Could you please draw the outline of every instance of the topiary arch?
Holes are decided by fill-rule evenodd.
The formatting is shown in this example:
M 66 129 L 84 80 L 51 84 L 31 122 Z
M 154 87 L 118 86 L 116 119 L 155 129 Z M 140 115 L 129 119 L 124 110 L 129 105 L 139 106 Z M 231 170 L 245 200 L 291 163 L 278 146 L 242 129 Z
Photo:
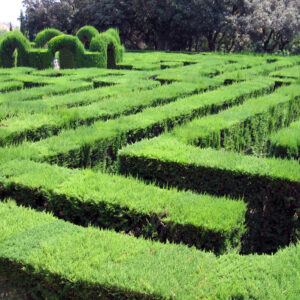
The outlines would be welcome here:
M 60 63 L 61 68 L 81 68 L 84 64 L 84 54 L 85 50 L 83 45 L 78 38 L 70 35 L 63 35 L 52 38 L 48 44 L 48 49 L 55 58 L 55 53 L 59 51 L 59 55 Z
M 17 66 L 27 66 L 29 63 L 28 52 L 31 46 L 29 41 L 23 35 L 20 31 L 11 31 L 6 34 L 2 39 L 0 45 L 0 62 L 3 67 L 7 68 L 11 68 L 15 66 L 15 61 Z M 14 56 L 15 49 L 17 52 L 17 62 Z
M 16 48 L 18 51 L 17 62 L 17 66 L 27 66 L 42 69 L 53 67 L 53 62 L 56 52 L 59 52 L 60 64 L 61 68 L 100 67 L 107 68 L 115 68 L 118 63 L 122 61 L 123 55 L 125 48 L 121 45 L 118 31 L 114 29 L 110 29 L 105 32 L 100 34 L 93 26 L 85 26 L 78 31 L 77 36 L 65 35 L 55 29 L 45 29 L 38 34 L 33 45 L 25 38 L 21 32 L 15 31 L 8 33 L 0 40 L 0 67 L 10 68 L 15 66 L 15 59 L 13 55 Z M 89 43 L 89 50 L 85 49 L 84 45 L 87 47 Z
M 86 50 L 90 48 L 90 43 L 92 39 L 93 38 L 99 35 L 99 33 L 97 29 L 92 26 L 84 26 L 78 31 L 76 35 L 83 44 Z
M 38 33 L 34 41 L 34 44 L 36 48 L 44 48 L 51 39 L 57 36 L 63 35 L 63 33 L 56 29 L 48 28 Z

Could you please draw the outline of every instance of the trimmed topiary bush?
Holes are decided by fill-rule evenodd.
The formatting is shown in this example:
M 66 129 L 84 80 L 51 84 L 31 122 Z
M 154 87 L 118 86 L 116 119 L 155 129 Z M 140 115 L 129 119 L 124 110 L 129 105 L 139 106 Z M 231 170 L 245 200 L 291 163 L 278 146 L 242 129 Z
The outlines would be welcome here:
M 38 33 L 35 39 L 34 44 L 36 48 L 44 48 L 51 39 L 57 36 L 63 35 L 63 33 L 56 29 L 48 28 Z
M 15 66 L 15 61 L 14 52 L 17 48 L 18 53 L 17 58 L 17 66 L 29 66 L 28 52 L 30 48 L 30 43 L 26 37 L 19 31 L 14 31 L 6 33 L 0 43 L 0 57 L 1 66 L 5 68 L 10 68 Z
M 70 35 L 61 35 L 63 36 L 58 36 L 52 39 L 48 44 L 48 48 L 54 57 L 56 52 L 60 51 L 59 60 L 60 58 L 60 64 L 61 68 L 77 68 L 84 67 L 84 54 L 85 50 L 83 45 L 78 38 Z
M 53 67 L 53 57 L 52 53 L 47 50 L 49 49 L 31 49 L 28 53 L 28 57 L 29 65 L 40 70 L 41 69 L 46 69 L 52 67 Z
M 27 38 L 19 31 L 14 31 L 6 34 L 0 41 L 0 67 L 10 68 L 16 66 L 27 66 L 39 69 L 51 68 L 57 51 L 59 54 L 60 66 L 62 69 L 71 68 L 92 67 L 115 68 L 118 63 L 122 61 L 123 55 L 125 49 L 120 43 L 120 38 L 117 29 L 112 29 L 100 34 L 93 26 L 84 26 L 77 32 L 77 36 L 65 35 L 58 30 L 54 29 L 46 29 L 40 32 L 37 36 L 34 43 L 29 42 Z M 41 49 L 47 45 L 49 49 Z M 89 48 L 89 52 L 85 50 L 85 46 Z
M 120 61 L 119 46 L 118 42 L 117 41 L 112 35 L 107 32 L 100 34 L 92 39 L 90 46 L 90 51 L 95 52 L 101 52 L 104 57 L 105 62 L 106 60 L 106 66 L 104 67 L 110 68 L 114 68 L 116 67 L 116 63 Z
M 95 37 L 99 35 L 99 33 L 97 29 L 92 26 L 84 26 L 78 31 L 76 35 L 83 44 L 85 47 L 85 49 L 89 49 L 91 40 Z

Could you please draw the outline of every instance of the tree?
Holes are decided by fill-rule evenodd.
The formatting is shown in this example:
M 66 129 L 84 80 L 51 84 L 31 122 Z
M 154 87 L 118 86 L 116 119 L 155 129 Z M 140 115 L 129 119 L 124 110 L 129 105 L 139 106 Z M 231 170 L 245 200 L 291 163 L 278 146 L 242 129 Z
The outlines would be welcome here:
M 19 19 L 18 19 L 20 22 L 20 30 L 25 36 L 25 30 L 26 32 L 25 25 L 25 18 L 22 10 L 21 10 Z
M 25 26 L 29 33 L 29 37 L 32 41 L 36 34 L 42 30 L 46 28 L 55 28 L 59 30 L 63 31 L 67 33 L 73 33 L 72 21 L 74 17 L 75 9 L 73 2 L 73 0 L 61 0 L 58 2 L 55 0 L 23 0 L 23 5 L 25 8 Z
M 286 45 L 290 43 L 297 33 L 299 33 L 300 27 L 300 3 L 296 0 L 278 0 L 274 1 L 270 0 L 251 0 L 249 3 L 250 13 L 246 16 L 247 29 L 252 41 L 257 45 L 255 49 L 259 51 L 272 52 L 277 47 L 282 51 Z
M 272 51 L 276 49 L 282 50 L 291 44 L 300 31 L 300 0 L 295 0 L 22 0 L 26 9 L 24 24 L 31 40 L 38 32 L 47 27 L 52 27 L 66 33 L 74 33 L 81 27 L 85 25 L 91 25 L 102 31 L 112 27 L 118 28 L 123 43 L 129 48 L 138 48 L 145 44 L 150 48 L 161 50 L 201 50 L 219 51 L 223 49 L 227 51 L 240 51 L 244 49 L 260 51 Z

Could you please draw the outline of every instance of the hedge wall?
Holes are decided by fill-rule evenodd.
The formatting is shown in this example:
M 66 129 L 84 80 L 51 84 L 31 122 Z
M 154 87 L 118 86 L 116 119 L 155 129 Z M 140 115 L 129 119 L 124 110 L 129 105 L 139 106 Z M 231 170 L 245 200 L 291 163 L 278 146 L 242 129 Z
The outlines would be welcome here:
M 136 236 L 141 236 L 164 242 L 169 241 L 177 243 L 182 243 L 219 254 L 240 246 L 241 235 L 244 231 L 244 218 L 247 206 L 241 201 L 205 195 L 198 195 L 188 192 L 179 192 L 175 190 L 162 190 L 154 186 L 147 185 L 137 180 L 114 175 L 114 176 L 88 170 L 70 170 L 65 168 L 27 161 L 18 161 L 14 160 L 0 166 L 0 193 L 1 197 L 12 196 L 20 205 L 24 205 L 53 212 L 56 216 L 83 226 L 90 224 L 119 231 L 130 232 Z M 69 187 L 76 185 L 76 189 L 71 191 Z
M 55 29 L 46 29 L 40 32 L 37 36 L 34 43 L 30 43 L 21 32 L 15 31 L 7 33 L 0 41 L 0 67 L 10 68 L 16 66 L 29 66 L 40 69 L 50 68 L 53 64 L 53 60 L 57 51 L 59 51 L 59 57 L 61 69 L 68 68 L 95 67 L 116 68 L 116 65 L 122 61 L 125 49 L 120 43 L 120 38 L 117 30 L 111 29 L 101 34 L 94 28 L 90 26 L 85 26 L 78 31 L 77 36 L 64 35 L 59 31 Z M 13 55 L 16 48 L 18 50 L 17 58 Z M 86 51 L 84 45 L 88 46 L 89 52 Z M 48 44 L 48 49 L 41 49 Z
M 53 38 L 60 35 L 63 35 L 63 33 L 56 29 L 48 28 L 38 33 L 34 41 L 34 44 L 36 48 L 44 48 L 49 41 Z
M 300 244 L 281 250 L 274 255 L 254 255 L 244 256 L 236 254 L 230 254 L 217 257 L 211 253 L 204 252 L 181 245 L 165 245 L 147 240 L 138 239 L 111 231 L 80 227 L 57 219 L 50 215 L 22 207 L 18 207 L 11 201 L 7 203 L 0 203 L 0 216 L 6 220 L 0 227 L 0 276 L 9 280 L 24 288 L 36 299 L 175 299 L 200 299 L 298 299 L 300 292 L 299 278 L 300 260 Z
M 183 143 L 167 135 L 147 141 L 143 141 L 122 149 L 119 153 L 120 174 L 128 174 L 158 183 L 161 186 L 174 186 L 181 189 L 217 195 L 229 195 L 235 198 L 243 198 L 248 204 L 248 211 L 246 218 L 248 229 L 244 244 L 243 252 L 272 252 L 298 239 L 300 232 L 300 165 L 294 161 L 283 161 L 276 159 L 265 159 L 229 152 L 197 148 Z M 293 174 L 290 170 L 295 170 Z
M 76 35 L 85 47 L 85 49 L 89 49 L 90 47 L 90 43 L 92 39 L 93 38 L 99 35 L 99 31 L 95 28 L 92 26 L 84 26 L 78 31 Z M 119 42 L 120 44 L 120 41 Z
M 300 120 L 297 120 L 289 125 L 287 128 L 284 128 L 274 133 L 269 137 L 268 144 L 268 155 L 272 156 L 284 158 L 300 160 Z
M 1 66 L 5 68 L 11 68 L 15 66 L 15 61 L 14 52 L 17 48 L 18 51 L 17 60 L 17 66 L 30 66 L 28 56 L 28 52 L 31 46 L 30 43 L 23 35 L 20 31 L 13 31 L 5 34 L 0 44 L 0 58 Z

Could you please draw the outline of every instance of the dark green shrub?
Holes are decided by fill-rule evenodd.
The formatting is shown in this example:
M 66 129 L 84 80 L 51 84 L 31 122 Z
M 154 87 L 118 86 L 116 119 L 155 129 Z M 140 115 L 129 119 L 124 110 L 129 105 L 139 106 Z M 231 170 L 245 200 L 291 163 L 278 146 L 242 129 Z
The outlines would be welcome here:
M 98 30 L 92 26 L 85 26 L 80 29 L 79 30 L 76 35 L 83 44 L 85 47 L 85 49 L 89 49 L 91 40 L 99 34 Z
M 294 161 L 260 158 L 248 155 L 243 155 L 231 152 L 197 148 L 183 143 L 169 134 L 155 139 L 134 144 L 122 149 L 119 154 L 120 174 L 129 174 L 149 181 L 153 181 L 162 187 L 167 186 L 185 190 L 192 190 L 196 192 L 221 196 L 228 195 L 235 198 L 242 198 L 247 202 L 248 208 L 246 219 L 248 230 L 244 238 L 243 253 L 251 252 L 266 253 L 274 252 L 279 248 L 299 239 L 299 223 L 297 215 L 299 211 L 300 187 L 300 168 L 298 163 Z M 148 153 L 151 146 L 151 154 Z
M 29 64 L 30 66 L 39 69 L 46 69 L 52 67 L 53 63 L 53 57 L 51 53 L 46 49 L 32 49 L 28 52 L 28 56 Z
M 46 29 L 40 32 L 37 36 L 34 43 L 30 43 L 23 35 L 20 31 L 14 31 L 6 34 L 0 41 L 0 67 L 31 66 L 40 69 L 51 68 L 53 59 L 58 51 L 61 69 L 71 68 L 90 67 L 115 68 L 117 63 L 122 61 L 124 51 L 124 47 L 120 43 L 119 33 L 114 29 L 110 29 L 106 32 L 101 34 L 92 26 L 85 26 L 79 30 L 76 37 L 69 35 L 63 35 L 59 30 L 53 29 Z M 90 52 L 85 52 L 84 45 L 90 47 Z M 45 49 L 40 49 L 46 46 L 48 42 L 48 51 Z M 39 49 L 33 49 L 35 47 Z
M 15 66 L 15 60 L 14 53 L 17 48 L 18 53 L 17 58 L 17 66 L 29 66 L 28 52 L 30 48 L 30 43 L 27 38 L 25 38 L 23 34 L 19 31 L 14 31 L 6 33 L 3 38 L 0 45 L 0 60 L 1 64 L 0 66 L 6 68 L 10 68 Z
M 64 48 L 59 51 L 59 61 L 60 69 L 73 69 L 75 66 L 75 59 L 73 54 L 72 51 L 66 48 Z
M 34 44 L 36 48 L 44 48 L 49 41 L 53 38 L 55 37 L 63 34 L 62 32 L 56 29 L 48 28 L 38 33 L 35 39 Z
M 109 68 L 115 68 L 117 62 L 120 61 L 119 46 L 119 45 L 115 38 L 110 34 L 106 32 L 101 34 L 100 34 L 92 39 L 90 46 L 90 51 L 95 52 L 100 52 L 104 57 L 106 62 L 106 67 Z
M 52 54 L 54 58 L 55 53 L 59 51 L 64 51 L 63 52 L 60 56 L 60 63 L 62 67 L 67 67 L 65 68 L 72 67 L 78 68 L 80 67 L 84 67 L 84 48 L 82 44 L 78 38 L 70 35 L 61 35 L 63 36 L 58 36 L 52 39 L 51 40 L 48 45 L 49 50 Z
M 107 63 L 104 56 L 103 57 L 102 53 L 94 52 L 85 52 L 84 59 L 84 66 L 87 68 L 94 68 L 92 67 L 105 68 L 107 65 Z
M 119 45 L 121 44 L 119 33 L 118 29 L 112 28 L 109 29 L 105 32 L 107 33 L 114 37 Z

